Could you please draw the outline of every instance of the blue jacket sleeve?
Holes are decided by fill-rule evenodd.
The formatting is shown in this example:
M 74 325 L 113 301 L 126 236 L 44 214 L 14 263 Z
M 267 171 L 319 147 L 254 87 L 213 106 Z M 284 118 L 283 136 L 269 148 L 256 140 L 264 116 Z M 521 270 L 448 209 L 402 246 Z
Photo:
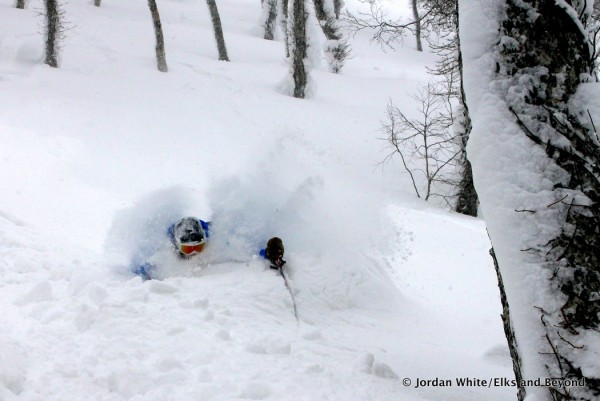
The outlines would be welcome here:
M 174 235 L 174 230 L 175 224 L 173 224 L 169 226 L 167 230 L 167 235 L 169 239 L 170 239 L 173 244 L 175 244 Z
M 144 281 L 152 279 L 151 274 L 152 272 L 155 268 L 155 266 L 147 262 L 146 262 L 134 268 L 134 274 L 135 274 L 141 277 Z
M 210 237 L 210 230 L 211 222 L 206 222 L 200 219 L 198 220 L 201 226 L 205 233 L 207 239 L 208 238 Z

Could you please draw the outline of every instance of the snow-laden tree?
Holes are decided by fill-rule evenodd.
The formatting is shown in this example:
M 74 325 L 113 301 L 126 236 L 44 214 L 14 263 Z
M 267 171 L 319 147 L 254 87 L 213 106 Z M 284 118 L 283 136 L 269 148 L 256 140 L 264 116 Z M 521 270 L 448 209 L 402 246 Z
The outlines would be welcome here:
M 275 36 L 275 30 L 277 18 L 277 12 L 278 4 L 277 0 L 264 0 L 262 3 L 263 10 L 262 21 L 262 26 L 264 30 L 264 39 L 269 40 L 274 40 Z
M 156 48 L 155 46 L 157 61 L 157 67 L 159 71 L 163 72 L 167 72 L 168 70 L 166 59 L 164 41 L 164 37 L 162 29 L 162 26 L 156 0 L 148 0 L 148 3 L 152 18 L 155 33 L 156 43 Z
M 334 0 L 313 0 L 315 14 L 323 33 L 326 38 L 326 42 L 323 47 L 325 59 L 327 60 L 330 72 L 340 73 L 350 53 L 350 46 L 344 38 L 336 17 L 334 4 Z M 297 32 L 293 31 L 293 26 L 299 26 L 302 22 L 294 20 L 294 9 L 289 10 L 288 0 L 265 0 L 262 2 L 263 12 L 261 19 L 264 32 L 264 39 L 271 40 L 275 39 L 275 29 L 278 17 L 280 22 L 283 33 L 286 53 L 286 57 L 290 57 L 293 52 L 290 47 L 294 42 L 294 37 L 296 33 L 301 34 L 302 30 L 306 31 L 306 28 L 301 29 Z M 305 21 L 308 16 L 307 4 L 304 4 Z
M 595 28 L 592 24 L 592 0 L 461 0 L 461 44 L 464 56 L 466 92 L 473 124 L 468 149 L 473 168 L 475 184 L 494 250 L 503 297 L 504 321 L 519 387 L 519 399 L 542 401 L 571 400 L 598 400 L 600 396 L 600 143 L 583 104 L 576 101 L 576 92 L 587 81 L 593 80 L 595 65 Z
M 335 14 L 334 5 L 333 0 L 314 0 L 315 14 L 323 32 L 327 40 L 324 46 L 325 57 L 329 65 L 330 72 L 339 73 L 343 67 L 345 61 L 349 56 L 350 47 L 345 39 L 344 39 Z

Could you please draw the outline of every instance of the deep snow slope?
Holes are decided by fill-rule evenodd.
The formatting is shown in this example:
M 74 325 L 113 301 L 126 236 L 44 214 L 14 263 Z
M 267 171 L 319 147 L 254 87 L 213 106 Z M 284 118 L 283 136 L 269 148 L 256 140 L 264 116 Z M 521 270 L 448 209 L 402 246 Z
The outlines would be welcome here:
M 415 109 L 406 95 L 428 79 L 424 66 L 434 58 L 406 47 L 384 53 L 362 34 L 352 37 L 353 57 L 341 76 L 332 74 L 318 61 L 311 74 L 317 89 L 312 99 L 297 100 L 280 92 L 288 70 L 281 41 L 263 41 L 258 28 L 259 1 L 233 0 L 219 4 L 231 63 L 218 62 L 206 4 L 198 0 L 165 0 L 158 2 L 166 39 L 168 74 L 155 70 L 153 29 L 145 0 L 104 0 L 98 9 L 88 0 L 72 0 L 63 6 L 68 24 L 59 70 L 42 65 L 41 0 L 30 1 L 26 10 L 14 10 L 12 0 L 1 0 L 0 9 L 0 233 L 0 400 L 380 400 L 506 400 L 516 393 L 512 387 L 414 387 L 417 379 L 436 379 L 512 377 L 499 317 L 500 308 L 484 225 L 480 220 L 455 215 L 417 200 L 398 164 L 377 165 L 386 155 L 378 130 L 389 98 L 409 111 Z M 165 279 L 144 282 L 130 273 L 132 257 L 147 242 L 160 243 L 167 225 L 186 214 L 213 220 L 214 234 L 205 254 L 183 262 L 166 251 L 159 255 Z M 300 319 L 294 318 L 292 299 L 281 278 L 254 255 L 271 235 L 280 235 L 286 243 L 287 270 Z

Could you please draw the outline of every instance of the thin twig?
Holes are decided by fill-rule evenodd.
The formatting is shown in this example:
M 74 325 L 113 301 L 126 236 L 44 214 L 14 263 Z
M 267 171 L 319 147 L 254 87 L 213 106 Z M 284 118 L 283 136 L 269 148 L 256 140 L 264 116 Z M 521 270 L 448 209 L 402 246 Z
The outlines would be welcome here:
M 557 331 L 557 333 L 561 340 L 562 340 L 568 344 L 572 347 L 576 349 L 584 349 L 584 347 L 583 345 L 579 346 L 577 346 L 573 344 L 567 340 L 561 335 L 559 331 Z
M 549 208 L 554 205 L 560 202 L 564 201 L 564 199 L 568 198 L 568 195 L 565 195 L 563 198 L 556 201 L 546 206 L 548 208 Z

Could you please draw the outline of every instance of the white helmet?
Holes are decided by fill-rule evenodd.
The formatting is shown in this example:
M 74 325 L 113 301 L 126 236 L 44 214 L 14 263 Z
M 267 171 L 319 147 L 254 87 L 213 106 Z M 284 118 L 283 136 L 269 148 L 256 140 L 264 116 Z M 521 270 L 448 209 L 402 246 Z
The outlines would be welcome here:
M 173 236 L 175 244 L 178 250 L 182 255 L 189 256 L 193 254 L 202 252 L 204 248 L 206 239 L 206 235 L 198 219 L 191 217 L 187 217 L 180 220 L 174 225 Z

